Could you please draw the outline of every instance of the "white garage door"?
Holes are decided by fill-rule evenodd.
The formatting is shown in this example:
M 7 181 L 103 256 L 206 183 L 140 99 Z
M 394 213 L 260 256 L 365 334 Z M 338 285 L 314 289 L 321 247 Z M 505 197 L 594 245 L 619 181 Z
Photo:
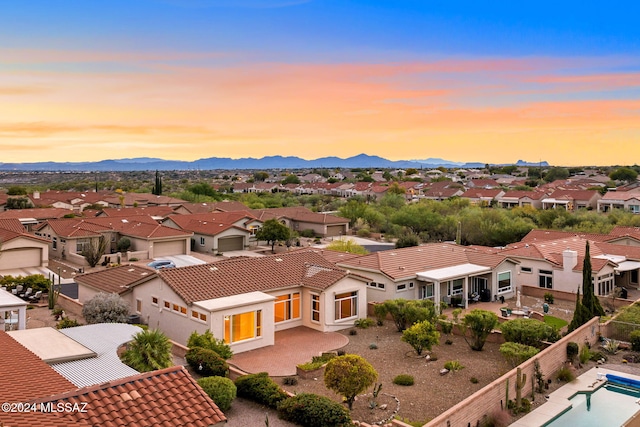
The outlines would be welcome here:
M 235 251 L 244 249 L 243 244 L 243 237 L 230 237 L 228 238 L 222 238 L 218 239 L 218 251 L 221 252 Z
M 27 248 L 23 249 L 14 249 L 2 251 L 0 258 L 0 270 L 17 269 L 31 267 L 37 267 L 41 266 L 41 255 L 42 249 L 38 248 Z
M 184 239 L 176 241 L 158 242 L 154 243 L 153 254 L 154 258 L 165 256 L 177 255 L 181 255 L 186 254 L 186 247 Z

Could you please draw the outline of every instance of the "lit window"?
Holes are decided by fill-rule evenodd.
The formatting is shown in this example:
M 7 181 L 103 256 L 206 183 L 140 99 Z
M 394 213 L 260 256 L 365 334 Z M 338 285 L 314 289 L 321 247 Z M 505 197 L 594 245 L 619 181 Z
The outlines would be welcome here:
M 316 322 L 320 322 L 320 299 L 319 295 L 312 294 L 311 296 L 312 300 L 311 315 L 311 319 Z
M 335 295 L 335 319 L 338 320 L 358 316 L 358 295 L 357 291 Z
M 261 310 L 259 310 L 224 317 L 224 341 L 228 343 L 232 343 L 259 337 L 261 336 Z
M 164 301 L 164 307 L 168 309 L 170 308 L 170 302 L 166 301 Z
M 300 318 L 300 292 L 288 294 L 277 296 L 274 305 L 274 320 L 276 323 L 288 320 Z
M 158 298 L 156 297 L 152 297 L 152 305 L 157 306 L 158 304 Z

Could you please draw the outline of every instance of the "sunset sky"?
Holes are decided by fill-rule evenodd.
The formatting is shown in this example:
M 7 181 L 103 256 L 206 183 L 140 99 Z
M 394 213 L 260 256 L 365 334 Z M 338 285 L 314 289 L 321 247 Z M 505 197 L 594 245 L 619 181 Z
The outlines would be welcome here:
M 143 157 L 183 160 L 217 157 L 297 156 L 308 159 L 329 156 L 347 157 L 363 153 L 397 160 L 440 158 L 458 162 L 508 163 L 545 160 L 554 165 L 629 165 L 640 161 L 640 33 L 636 2 L 431 0 L 354 1 L 340 0 L 81 0 L 5 0 L 0 3 L 0 162 L 81 161 Z

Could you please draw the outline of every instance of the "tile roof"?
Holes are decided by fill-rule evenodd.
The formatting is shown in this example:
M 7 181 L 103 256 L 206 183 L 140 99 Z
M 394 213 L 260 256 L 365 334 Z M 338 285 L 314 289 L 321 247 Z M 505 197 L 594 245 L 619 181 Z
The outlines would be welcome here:
M 317 289 L 325 289 L 348 275 L 348 272 L 337 267 L 325 259 L 319 254 L 312 251 L 297 251 L 289 253 L 273 255 L 259 258 L 250 258 L 232 259 L 206 264 L 159 270 L 158 275 L 188 304 L 199 301 L 231 296 L 251 292 L 305 286 Z
M 127 193 L 120 195 L 116 195 L 104 198 L 105 201 L 112 205 L 119 206 L 126 205 L 124 206 L 145 205 L 172 205 L 176 206 L 187 201 L 171 197 L 160 195 L 156 195 L 149 193 Z
M 58 413 L 61 418 L 70 422 L 83 421 L 93 426 L 108 427 L 123 427 L 134 426 L 138 427 L 173 426 L 208 427 L 226 421 L 226 417 L 186 370 L 183 366 L 175 366 L 165 369 L 149 372 L 51 397 L 40 401 L 76 405 L 86 408 L 86 412 L 76 411 L 62 412 Z
M 11 218 L 21 219 L 22 218 L 34 218 L 38 220 L 44 220 L 57 218 L 61 218 L 73 212 L 69 209 L 55 208 L 35 208 L 33 209 L 14 209 L 0 212 L 0 219 Z
M 182 229 L 195 233 L 209 235 L 215 235 L 230 228 L 238 228 L 239 230 L 248 231 L 244 228 L 233 224 L 242 221 L 245 223 L 255 218 L 252 214 L 246 211 L 221 212 L 217 211 L 215 212 L 181 215 L 174 215 L 169 219 Z
M 50 220 L 46 222 L 58 236 L 70 238 L 77 237 L 97 236 L 106 231 L 117 231 L 123 235 L 147 238 L 153 238 L 189 236 L 192 234 L 177 229 L 161 225 L 149 215 L 138 215 L 137 216 L 121 217 L 112 218 L 108 217 L 78 218 L 70 218 Z M 46 224 L 42 224 L 38 229 L 44 228 Z
M 0 373 L 0 402 L 23 402 L 40 397 L 52 395 L 75 389 L 74 385 L 58 373 L 32 352 L 17 342 L 4 331 L 0 331 Z
M 378 271 L 394 280 L 415 277 L 416 273 L 469 263 L 494 268 L 506 259 L 505 255 L 492 253 L 468 247 L 445 243 L 434 243 L 420 246 L 382 251 L 340 262 L 338 265 L 345 268 L 361 269 L 367 271 Z
M 215 210 L 224 211 L 229 211 L 248 210 L 249 208 L 245 205 L 240 202 L 236 201 L 220 201 L 222 202 L 202 203 L 184 203 L 179 205 L 188 211 L 192 213 L 202 213 L 211 212 Z
M 474 188 L 467 189 L 460 197 L 467 198 L 494 198 L 504 191 L 499 188 L 493 188 L 489 189 L 485 188 Z
M 289 218 L 295 221 L 322 224 L 344 224 L 349 222 L 348 219 L 329 214 L 321 213 L 316 213 L 304 207 L 299 206 L 297 207 L 292 207 L 252 210 L 250 211 L 257 219 L 264 220 L 276 217 L 284 217 Z
M 533 229 L 522 238 L 520 242 L 515 243 L 508 245 L 508 247 L 519 246 L 524 243 L 529 243 L 543 241 L 547 241 L 575 237 L 582 237 L 596 241 L 605 241 L 610 239 L 611 235 L 592 233 L 583 233 L 571 231 L 537 229 Z
M 501 199 L 516 199 L 518 200 L 524 198 L 528 198 L 534 200 L 539 200 L 547 195 L 546 193 L 538 191 L 511 190 L 505 192 Z
M 577 200 L 587 201 L 599 195 L 598 191 L 594 190 L 556 190 L 551 193 L 548 197 L 554 199 Z
M 156 271 L 149 268 L 136 265 L 124 265 L 115 267 L 76 276 L 76 281 L 81 285 L 85 285 L 103 292 L 121 294 L 128 292 L 134 286 L 156 277 Z
M 139 207 L 117 208 L 105 208 L 101 210 L 101 215 L 109 217 L 126 217 L 142 215 L 146 215 L 158 217 L 165 217 L 175 212 L 173 207 L 167 206 L 148 206 L 146 207 Z

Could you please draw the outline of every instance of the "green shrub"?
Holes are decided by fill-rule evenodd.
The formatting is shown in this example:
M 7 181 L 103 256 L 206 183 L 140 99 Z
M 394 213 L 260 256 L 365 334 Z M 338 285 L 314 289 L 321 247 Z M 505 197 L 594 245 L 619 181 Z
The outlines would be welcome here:
M 310 238 L 316 238 L 315 231 L 311 229 L 303 229 L 305 230 L 301 230 L 299 234 L 300 234 L 301 237 Z
M 226 360 L 230 359 L 232 357 L 233 353 L 229 345 L 224 342 L 224 340 L 215 338 L 210 330 L 208 329 L 202 334 L 198 334 L 195 330 L 189 337 L 187 343 L 187 347 L 191 348 L 194 347 L 199 347 L 215 351 L 219 356 Z
M 499 352 L 504 356 L 507 361 L 512 367 L 516 367 L 526 360 L 534 356 L 539 352 L 538 348 L 513 342 L 504 342 L 500 347 Z
M 364 238 L 368 238 L 371 236 L 371 232 L 370 229 L 366 228 L 364 228 L 357 231 L 357 236 L 360 237 Z
M 235 399 L 237 392 L 236 386 L 233 381 L 227 378 L 218 376 L 208 377 L 199 379 L 198 383 L 209 396 L 223 412 L 229 410 L 234 399 Z
M 571 382 L 575 379 L 575 375 L 570 369 L 566 367 L 561 367 L 556 374 L 557 379 L 561 381 L 567 382 Z
M 284 400 L 278 405 L 278 412 L 280 417 L 285 420 L 307 427 L 323 427 L 327 426 L 344 427 L 351 426 L 352 422 L 349 413 L 345 407 L 338 403 L 326 397 L 308 393 L 301 393 Z
M 505 341 L 512 342 L 535 347 L 540 347 L 542 341 L 556 342 L 560 337 L 558 330 L 543 322 L 533 319 L 522 318 L 513 320 L 503 323 L 500 327 Z
M 577 343 L 573 342 L 568 342 L 566 350 L 567 358 L 569 361 L 573 361 L 578 354 L 579 352 L 579 346 Z
M 409 386 L 414 385 L 414 377 L 410 375 L 406 374 L 399 374 L 401 375 L 397 375 L 393 380 L 393 383 L 397 385 L 405 386 Z
M 597 352 L 592 352 L 591 351 L 590 360 L 596 362 L 600 360 L 605 360 L 605 362 L 608 358 L 605 354 L 595 351 Z
M 631 332 L 630 336 L 630 340 L 632 348 L 633 351 L 640 352 L 640 330 L 635 330 Z
M 133 257 L 128 260 L 131 262 L 135 262 L 139 261 L 139 259 L 135 257 Z
M 56 329 L 61 329 L 79 326 L 81 325 L 75 319 L 71 319 L 67 317 L 59 321 L 56 325 Z
M 221 376 L 223 377 L 227 375 L 229 367 L 225 360 L 218 355 L 215 351 L 209 349 L 198 347 L 194 347 L 187 350 L 186 357 L 187 363 L 197 372 L 205 377 L 212 376 Z
M 470 380 L 471 383 L 475 384 L 479 383 L 479 380 L 475 377 L 471 377 Z
M 287 385 L 294 386 L 298 384 L 298 379 L 295 377 L 290 376 L 288 377 L 284 377 L 283 380 L 283 385 Z
M 544 294 L 544 301 L 549 304 L 553 304 L 554 302 L 554 296 L 552 293 L 548 292 Z
M 288 395 L 270 378 L 266 372 L 261 373 L 246 375 L 237 378 L 235 382 L 237 389 L 237 395 L 239 396 L 270 407 L 275 409 L 281 401 L 287 399 Z
M 441 320 L 438 323 L 443 334 L 448 335 L 452 333 L 453 327 L 453 323 L 449 321 Z
M 365 318 L 360 318 L 362 319 L 358 319 L 354 322 L 354 326 L 362 329 L 366 329 L 374 325 L 375 323 L 373 319 Z
M 301 369 L 309 371 L 313 370 L 318 369 L 324 365 L 330 360 L 337 355 L 330 353 L 325 353 L 320 356 L 313 356 L 312 361 L 302 364 L 296 365 Z
M 591 359 L 591 352 L 589 346 L 585 344 L 586 345 L 583 345 L 579 352 L 579 359 L 581 364 L 584 364 Z
M 464 366 L 460 364 L 461 363 L 457 360 L 453 360 L 451 361 L 447 361 L 444 366 L 444 368 L 452 372 L 455 372 L 460 370 L 464 368 Z

